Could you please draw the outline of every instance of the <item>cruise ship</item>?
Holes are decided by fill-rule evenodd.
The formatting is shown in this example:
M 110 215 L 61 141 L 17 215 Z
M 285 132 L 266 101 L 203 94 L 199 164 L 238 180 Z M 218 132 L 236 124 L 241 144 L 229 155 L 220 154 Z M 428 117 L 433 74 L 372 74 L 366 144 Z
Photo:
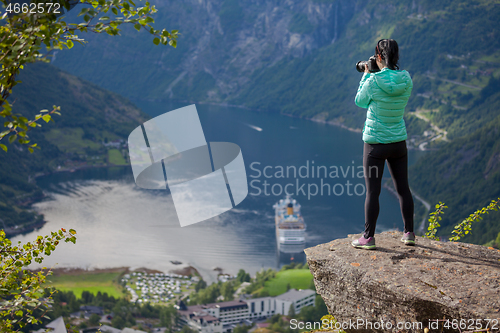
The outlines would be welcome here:
M 301 205 L 289 196 L 284 199 L 279 200 L 273 207 L 275 210 L 275 216 L 276 234 L 278 246 L 285 245 L 305 245 L 305 237 L 306 225 L 300 212 Z

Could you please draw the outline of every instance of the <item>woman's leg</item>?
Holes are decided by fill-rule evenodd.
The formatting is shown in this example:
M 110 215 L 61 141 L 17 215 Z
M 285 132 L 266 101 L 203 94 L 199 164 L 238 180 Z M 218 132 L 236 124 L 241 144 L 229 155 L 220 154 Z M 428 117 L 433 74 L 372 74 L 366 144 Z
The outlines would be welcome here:
M 404 233 L 410 232 L 414 232 L 413 220 L 414 214 L 414 204 L 408 181 L 408 157 L 406 143 L 404 140 L 402 143 L 398 143 L 397 152 L 393 157 L 387 159 L 389 168 L 397 193 L 398 193 L 401 210 L 404 223 Z
M 381 145 L 373 145 L 365 143 L 364 145 L 363 160 L 363 164 L 365 176 L 366 191 L 365 208 L 365 230 L 364 237 L 367 238 L 374 236 L 376 224 L 379 213 L 379 195 L 381 191 L 381 183 L 384 167 L 385 159 L 376 157 L 378 149 L 383 148 Z

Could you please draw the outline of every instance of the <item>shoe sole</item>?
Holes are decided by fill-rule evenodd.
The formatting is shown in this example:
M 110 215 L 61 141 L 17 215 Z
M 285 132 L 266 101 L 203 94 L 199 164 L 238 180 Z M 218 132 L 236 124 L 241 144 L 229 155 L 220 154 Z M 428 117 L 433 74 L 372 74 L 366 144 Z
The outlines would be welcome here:
M 374 245 L 354 245 L 350 244 L 355 248 L 363 249 L 372 250 L 376 249 L 376 246 Z
M 413 246 L 415 245 L 415 241 L 411 240 L 405 240 L 401 239 L 402 242 L 406 245 Z

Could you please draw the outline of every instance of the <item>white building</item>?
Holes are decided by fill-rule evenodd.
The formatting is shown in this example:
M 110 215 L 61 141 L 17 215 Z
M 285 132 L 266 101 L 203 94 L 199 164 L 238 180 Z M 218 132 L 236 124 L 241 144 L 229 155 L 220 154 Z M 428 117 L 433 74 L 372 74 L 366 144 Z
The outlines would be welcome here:
M 198 332 L 211 333 L 222 333 L 223 331 L 222 325 L 217 318 L 210 315 L 204 314 L 199 315 L 191 317 L 189 322 L 189 326 L 194 329 L 198 330 Z
M 120 332 L 123 333 L 147 333 L 147 332 L 139 330 L 137 330 L 130 328 L 125 328 Z
M 262 298 L 257 298 L 245 300 L 248 305 L 248 319 L 255 320 L 267 318 L 277 313 L 276 310 L 276 301 L 274 297 L 264 297 Z
M 244 300 L 232 301 L 206 304 L 202 305 L 187 306 L 182 302 L 177 306 L 180 317 L 180 324 L 189 326 L 203 333 L 220 333 L 229 331 L 239 324 L 247 324 L 253 321 L 265 319 L 275 314 L 288 315 L 292 304 L 296 314 L 305 306 L 314 305 L 316 292 L 312 290 L 300 290 L 292 289 L 283 294 L 275 297 L 266 297 Z
M 276 303 L 275 309 L 277 313 L 284 315 L 289 315 L 290 306 L 293 305 L 295 313 L 299 313 L 302 308 L 306 306 L 313 306 L 315 301 L 316 293 L 315 291 L 309 289 L 301 290 L 292 289 L 281 295 L 275 297 Z

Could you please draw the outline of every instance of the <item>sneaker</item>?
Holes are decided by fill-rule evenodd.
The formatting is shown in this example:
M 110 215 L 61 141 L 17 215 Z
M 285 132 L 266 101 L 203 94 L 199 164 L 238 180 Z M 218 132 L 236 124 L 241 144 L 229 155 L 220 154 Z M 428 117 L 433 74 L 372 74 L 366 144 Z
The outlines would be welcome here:
M 362 236 L 358 239 L 356 239 L 352 241 L 351 245 L 356 248 L 358 248 L 372 250 L 376 248 L 375 243 L 375 239 L 374 237 L 370 237 L 367 239 L 363 237 L 365 236 Z
M 414 232 L 406 232 L 408 233 L 404 233 L 401 239 L 401 241 L 407 245 L 411 246 L 415 245 L 415 236 Z

